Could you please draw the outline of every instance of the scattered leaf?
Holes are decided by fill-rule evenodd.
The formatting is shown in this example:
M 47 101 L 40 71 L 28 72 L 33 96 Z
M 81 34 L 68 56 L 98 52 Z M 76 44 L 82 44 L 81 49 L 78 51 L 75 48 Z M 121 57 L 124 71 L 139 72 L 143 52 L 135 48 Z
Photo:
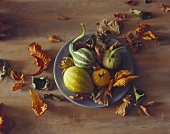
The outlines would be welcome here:
M 49 41 L 52 43 L 56 43 L 61 41 L 56 35 L 52 35 L 49 37 Z
M 146 107 L 141 105 L 140 107 L 144 113 L 148 116 L 150 116 L 150 114 L 147 109 Z
M 39 68 L 39 69 L 36 73 L 32 74 L 31 75 L 31 76 L 35 76 L 40 74 L 48 67 L 49 63 L 51 60 L 51 58 L 45 51 L 41 50 L 41 47 L 38 43 L 34 42 L 33 43 L 29 45 L 28 50 L 30 51 L 30 55 L 34 57 L 35 59 L 36 57 L 36 63 Z
M 113 20 L 107 21 L 109 20 L 104 19 L 96 23 L 97 25 L 98 32 L 102 33 L 111 32 L 111 33 L 116 35 L 120 35 L 120 28 L 118 22 Z
M 138 76 L 128 76 L 132 73 L 130 71 L 126 70 L 121 70 L 115 74 L 114 82 L 113 86 L 115 87 L 116 86 L 121 87 L 119 86 L 124 86 L 125 87 L 129 82 L 133 81 L 138 78 L 140 77 Z
M 100 90 L 95 98 L 93 98 L 94 102 L 101 105 L 108 106 L 109 104 L 108 98 L 106 92 L 105 93 L 105 88 L 104 88 L 100 89 Z
M 135 32 L 136 36 L 141 37 L 142 36 L 144 32 L 148 31 L 150 29 L 150 25 L 146 24 L 139 24 L 137 28 L 136 27 Z
M 4 60 L 0 59 L 0 82 L 2 82 L 6 74 L 7 70 L 7 64 Z
M 139 49 L 140 51 L 141 46 L 142 48 L 142 43 L 139 39 L 134 37 L 134 35 L 130 32 L 123 37 L 126 41 L 133 51 L 135 54 Z
M 14 72 L 14 68 L 9 68 L 8 71 L 9 76 L 14 80 L 18 81 L 22 80 L 23 76 L 24 75 L 15 71 Z
M 31 97 L 32 97 L 32 109 L 36 114 L 38 116 L 42 115 L 47 109 L 47 105 L 35 94 L 33 90 L 29 89 Z
M 13 86 L 13 91 L 15 91 L 19 89 L 23 86 L 24 82 L 24 75 L 22 75 L 21 80 L 21 82 L 17 83 Z
M 69 67 L 74 66 L 73 58 L 69 57 L 63 57 L 63 60 L 58 63 L 59 67 L 63 69 L 63 72 L 65 72 Z
M 44 77 L 36 78 L 32 76 L 32 84 L 34 88 L 35 89 L 39 90 L 44 89 L 48 89 L 50 81 L 49 81 L 48 77 Z
M 4 134 L 6 134 L 10 132 L 14 125 L 14 123 L 11 119 L 6 116 L 0 116 L 0 132 Z
M 75 100 L 79 100 L 92 99 L 92 97 L 91 93 L 79 93 L 74 96 L 70 95 L 69 98 Z
M 122 98 L 122 103 L 116 107 L 116 109 L 115 113 L 120 115 L 123 116 L 127 115 L 130 110 L 132 106 L 131 102 L 132 104 L 132 100 L 131 95 L 126 95 L 126 96 Z
M 134 6 L 138 4 L 138 1 L 129 0 L 123 3 L 133 6 Z
M 166 11 L 166 12 L 170 11 L 170 6 L 162 4 L 160 6 L 162 11 Z
M 126 18 L 125 14 L 123 13 L 118 13 L 113 15 L 115 16 L 113 17 L 117 18 L 117 20 L 121 21 L 125 18 Z
M 146 98 L 146 97 L 145 93 L 141 90 L 137 90 L 136 86 L 133 87 L 134 91 L 135 99 L 135 104 L 133 105 L 138 105 L 142 100 Z
M 114 80 L 112 78 L 109 83 L 108 88 L 106 90 L 106 94 L 110 96 L 111 98 L 112 96 L 112 92 L 113 84 Z
M 66 100 L 63 98 L 61 98 L 56 95 L 52 94 L 44 94 L 44 99 L 57 100 L 58 102 Z
M 58 20 L 68 20 L 69 18 L 64 16 L 60 16 L 59 18 L 58 16 Z
M 146 103 L 145 106 L 148 107 L 157 105 L 159 104 L 155 101 L 150 101 Z

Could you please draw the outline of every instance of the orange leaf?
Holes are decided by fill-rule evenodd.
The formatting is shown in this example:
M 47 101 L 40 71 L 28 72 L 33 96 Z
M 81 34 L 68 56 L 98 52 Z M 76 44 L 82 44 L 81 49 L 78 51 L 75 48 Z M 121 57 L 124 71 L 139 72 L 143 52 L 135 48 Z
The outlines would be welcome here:
M 19 89 L 23 86 L 24 82 L 24 76 L 22 80 L 20 83 L 16 83 L 13 87 L 13 91 L 15 91 Z
M 10 68 L 9 67 L 8 72 L 11 78 L 17 81 L 18 81 L 22 80 L 23 76 L 23 74 L 19 73 L 18 74 L 15 70 L 14 72 L 14 68 Z
M 47 105 L 37 96 L 33 90 L 29 89 L 32 99 L 32 109 L 36 114 L 38 116 L 42 115 L 46 110 L 47 109 Z
M 28 50 L 30 51 L 30 55 L 34 57 L 35 59 L 36 57 L 36 63 L 39 68 L 39 69 L 36 73 L 32 74 L 31 75 L 31 76 L 35 76 L 40 74 L 48 67 L 49 63 L 51 60 L 51 58 L 45 51 L 41 50 L 41 47 L 38 43 L 34 42 L 33 43 L 29 45 Z

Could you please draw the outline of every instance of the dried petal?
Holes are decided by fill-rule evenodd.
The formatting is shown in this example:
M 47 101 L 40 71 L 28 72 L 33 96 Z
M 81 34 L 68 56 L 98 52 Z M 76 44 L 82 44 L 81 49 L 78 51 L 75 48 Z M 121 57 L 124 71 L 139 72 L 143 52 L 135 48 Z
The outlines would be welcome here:
M 56 35 L 52 35 L 49 37 L 49 41 L 52 43 L 56 43 L 61 41 Z
M 122 103 L 116 107 L 116 109 L 115 113 L 120 115 L 123 116 L 127 115 L 130 110 L 132 106 L 131 102 L 132 104 L 132 100 L 131 95 L 127 95 L 123 98 L 122 99 Z
M 38 116 L 42 115 L 47 109 L 47 105 L 32 91 L 34 90 L 29 89 L 31 97 L 32 97 L 32 109 L 36 114 Z
M 38 43 L 34 42 L 33 43 L 29 45 L 28 50 L 30 51 L 30 55 L 34 57 L 35 59 L 36 57 L 36 63 L 39 68 L 39 69 L 36 73 L 32 74 L 31 75 L 31 76 L 35 76 L 40 74 L 48 67 L 49 63 L 51 60 L 51 58 L 45 51 L 41 50 L 41 47 Z

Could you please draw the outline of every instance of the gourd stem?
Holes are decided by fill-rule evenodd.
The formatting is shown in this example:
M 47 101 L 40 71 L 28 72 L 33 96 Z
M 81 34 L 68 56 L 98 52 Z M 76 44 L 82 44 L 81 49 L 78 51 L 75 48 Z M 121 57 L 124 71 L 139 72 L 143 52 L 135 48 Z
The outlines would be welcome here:
M 83 30 L 82 34 L 77 37 L 70 43 L 69 48 L 70 53 L 72 53 L 74 50 L 74 46 L 73 46 L 76 41 L 80 39 L 85 35 L 86 31 L 85 27 L 83 23 L 81 23 L 82 30 Z
M 119 47 L 111 51 L 110 56 L 109 54 L 109 59 L 111 59 L 113 54 L 117 52 L 117 51 L 121 49 L 126 48 L 124 45 L 123 47 Z

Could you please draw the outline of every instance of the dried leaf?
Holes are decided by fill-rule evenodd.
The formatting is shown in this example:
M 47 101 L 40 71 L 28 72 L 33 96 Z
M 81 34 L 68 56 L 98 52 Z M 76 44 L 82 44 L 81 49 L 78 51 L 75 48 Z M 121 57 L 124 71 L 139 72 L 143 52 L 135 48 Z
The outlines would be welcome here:
M 6 74 L 7 70 L 7 63 L 5 61 L 0 59 L 0 82 L 2 82 Z
M 150 29 L 150 25 L 146 24 L 139 24 L 137 28 L 136 27 L 135 32 L 136 36 L 141 37 L 143 33 L 149 30 Z
M 140 107 L 144 113 L 148 116 L 150 116 L 150 114 L 147 109 L 146 107 L 142 106 L 140 106 Z
M 166 11 L 166 12 L 170 11 L 170 6 L 162 4 L 160 6 L 162 11 Z
M 141 90 L 137 90 L 136 86 L 134 86 L 133 89 L 134 89 L 135 101 L 134 105 L 138 105 L 142 100 L 146 98 L 146 97 L 145 93 Z
M 43 89 L 47 89 L 49 86 L 50 82 L 48 78 L 49 77 L 42 77 L 38 78 L 32 77 L 32 84 L 34 88 L 35 89 L 39 90 Z
M 106 90 L 106 94 L 110 96 L 111 98 L 112 96 L 112 91 L 111 91 L 113 87 L 113 82 L 114 82 L 112 78 L 109 83 L 108 88 Z
M 58 20 L 68 20 L 69 18 L 64 16 L 60 16 L 59 18 L 58 16 Z
M 58 102 L 66 100 L 63 98 L 61 98 L 56 95 L 52 94 L 44 94 L 44 99 L 46 99 L 57 100 Z
M 13 91 L 15 91 L 19 89 L 23 86 L 24 82 L 24 74 L 23 76 L 22 74 L 23 77 L 20 78 L 22 78 L 21 81 L 22 82 L 16 83 L 13 87 Z
M 146 103 L 145 106 L 148 107 L 157 105 L 159 104 L 155 101 L 150 101 Z
M 9 76 L 14 80 L 18 81 L 22 80 L 23 76 L 24 75 L 15 71 L 14 72 L 14 68 L 9 68 L 8 71 Z
M 6 134 L 10 132 L 14 125 L 14 123 L 11 119 L 6 116 L 0 116 L 0 132 L 4 134 Z
M 115 74 L 114 81 L 116 81 L 122 78 L 129 76 L 131 73 L 129 70 L 121 70 Z
M 109 20 L 104 19 L 96 23 L 97 25 L 98 32 L 102 33 L 111 32 L 111 33 L 116 35 L 120 35 L 120 30 L 118 22 L 113 20 L 107 21 Z
M 96 97 L 94 98 L 93 98 L 95 103 L 106 106 L 110 105 L 109 104 L 108 98 L 104 88 L 100 89 L 100 90 Z
M 160 34 L 155 34 L 151 31 L 146 31 L 148 32 L 143 33 L 142 38 L 145 40 L 154 40 L 156 44 L 159 44 L 159 41 L 158 41 Z M 161 34 L 161 36 L 162 36 L 162 35 Z
M 70 95 L 69 98 L 75 100 L 79 100 L 92 99 L 92 97 L 91 93 L 79 93 L 74 96 Z
M 136 79 L 140 77 L 138 76 L 127 76 L 129 77 L 119 79 L 119 80 L 115 82 L 113 86 L 118 86 L 116 87 L 125 86 L 123 87 L 127 86 L 128 83 L 135 80 Z
M 47 109 L 47 105 L 32 91 L 34 90 L 29 89 L 31 97 L 32 97 L 32 109 L 36 114 L 38 116 L 42 115 Z
M 117 13 L 119 14 L 114 14 L 114 17 L 118 19 L 120 21 L 121 21 L 125 18 L 126 18 L 125 14 L 123 13 Z
M 56 35 L 52 35 L 49 37 L 49 41 L 52 43 L 56 43 L 61 41 Z
M 133 6 L 134 6 L 138 4 L 138 1 L 129 0 L 123 3 Z
M 30 51 L 30 55 L 34 57 L 35 59 L 36 57 L 36 63 L 39 68 L 39 69 L 36 73 L 32 74 L 31 75 L 31 76 L 35 76 L 40 74 L 48 67 L 49 63 L 51 60 L 51 58 L 45 51 L 41 50 L 41 47 L 38 43 L 34 42 L 33 43 L 29 45 L 28 50 Z
M 134 35 L 130 32 L 123 37 L 129 45 L 134 52 L 135 54 L 139 49 L 140 51 L 141 46 L 142 48 L 142 43 L 139 39 L 134 37 Z
M 115 113 L 120 115 L 123 116 L 127 115 L 130 110 L 132 106 L 131 102 L 132 104 L 132 100 L 131 95 L 127 95 L 123 98 L 122 99 L 122 103 L 116 107 L 116 109 Z
M 60 68 L 64 69 L 63 72 L 67 69 L 72 66 L 74 66 L 73 58 L 69 57 L 63 57 L 63 60 L 58 63 L 56 64 L 58 64 Z

